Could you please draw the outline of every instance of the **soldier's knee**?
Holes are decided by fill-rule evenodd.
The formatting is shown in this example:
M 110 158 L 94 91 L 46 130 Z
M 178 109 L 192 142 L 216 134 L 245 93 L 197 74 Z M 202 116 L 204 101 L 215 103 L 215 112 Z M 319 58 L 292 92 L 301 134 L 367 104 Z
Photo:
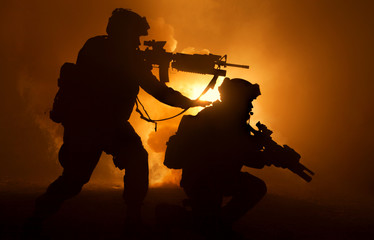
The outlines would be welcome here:
M 113 157 L 113 161 L 116 167 L 117 167 L 122 170 L 123 169 L 127 169 L 125 170 L 136 168 L 146 168 L 148 171 L 148 153 L 143 147 L 139 147 L 135 148 L 135 147 L 130 150 L 130 149 L 125 148 L 121 150 L 115 155 Z
M 267 192 L 267 188 L 266 184 L 263 180 L 259 179 L 258 180 L 256 188 L 257 192 L 261 198 L 265 196 Z
M 140 173 L 144 173 L 147 172 L 148 174 L 148 155 L 147 151 L 143 148 L 141 149 L 139 149 L 139 150 L 135 155 L 133 159 L 129 159 L 130 163 L 128 164 L 128 168 L 130 168 Z
M 141 185 L 148 184 L 149 167 L 148 166 L 148 154 L 145 149 L 144 151 L 140 151 L 135 159 L 128 159 L 128 161 L 125 168 L 126 172 L 125 173 L 125 181 L 127 182 L 131 182 L 131 184 L 136 184 L 134 183 Z
M 80 193 L 81 190 L 84 184 L 88 182 L 89 178 L 88 179 L 80 178 L 72 178 L 68 176 L 64 175 L 62 175 L 54 182 L 48 187 L 47 192 L 50 195 L 60 196 L 61 198 L 66 199 L 70 198 Z
M 247 173 L 243 174 L 242 175 L 242 183 L 244 186 L 245 190 L 244 192 L 249 196 L 247 197 L 252 198 L 255 196 L 256 196 L 256 198 L 260 199 L 265 196 L 267 192 L 267 188 L 266 183 L 262 180 L 254 176 Z
M 267 192 L 267 188 L 265 182 L 262 180 L 257 178 L 256 180 L 252 182 L 251 187 L 251 196 L 250 198 L 256 201 L 258 201 L 262 199 L 266 194 Z
M 140 151 L 139 152 L 136 157 L 136 161 L 138 161 L 142 166 L 142 167 L 146 166 L 148 170 L 148 153 L 144 148 Z

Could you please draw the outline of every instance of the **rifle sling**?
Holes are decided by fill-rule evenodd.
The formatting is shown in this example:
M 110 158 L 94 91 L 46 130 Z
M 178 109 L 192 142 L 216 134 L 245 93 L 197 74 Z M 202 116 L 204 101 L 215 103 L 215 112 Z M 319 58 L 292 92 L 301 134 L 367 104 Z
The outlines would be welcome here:
M 136 101 L 136 113 L 137 111 L 140 115 L 140 118 L 148 122 L 151 122 L 155 124 L 155 131 L 157 131 L 157 122 L 169 120 L 174 118 L 182 114 L 188 110 L 190 108 L 189 107 L 185 109 L 179 113 L 173 116 L 165 118 L 159 119 L 152 119 L 147 112 L 144 106 L 141 102 L 137 96 Z M 211 87 L 212 90 L 215 86 L 219 75 L 215 74 L 208 84 L 204 90 L 195 101 L 199 100 Z M 140 104 L 146 116 L 143 114 L 139 108 L 139 104 Z

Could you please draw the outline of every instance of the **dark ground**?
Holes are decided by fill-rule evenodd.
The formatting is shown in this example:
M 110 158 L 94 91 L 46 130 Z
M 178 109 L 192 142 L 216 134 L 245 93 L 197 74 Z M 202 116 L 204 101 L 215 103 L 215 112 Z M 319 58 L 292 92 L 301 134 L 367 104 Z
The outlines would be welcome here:
M 235 225 L 234 229 L 249 239 L 258 240 L 272 239 L 281 240 L 313 240 L 336 239 L 340 240 L 351 239 L 374 239 L 374 208 L 352 203 L 325 204 L 282 197 L 276 195 L 268 194 L 255 208 Z M 124 207 L 121 196 L 121 190 L 117 189 L 100 190 L 96 189 L 86 189 L 78 196 L 66 202 L 61 211 L 45 225 L 44 233 L 51 239 L 125 239 L 122 233 Z M 22 222 L 32 211 L 34 199 L 44 191 L 40 187 L 20 191 L 1 189 L 0 194 L 0 239 L 18 239 Z M 163 202 L 180 204 L 185 197 L 181 189 L 169 188 L 156 188 L 150 190 L 144 206 L 143 214 L 148 227 L 147 239 L 203 239 L 186 229 L 174 229 L 167 234 L 157 227 L 154 211 L 156 205 Z

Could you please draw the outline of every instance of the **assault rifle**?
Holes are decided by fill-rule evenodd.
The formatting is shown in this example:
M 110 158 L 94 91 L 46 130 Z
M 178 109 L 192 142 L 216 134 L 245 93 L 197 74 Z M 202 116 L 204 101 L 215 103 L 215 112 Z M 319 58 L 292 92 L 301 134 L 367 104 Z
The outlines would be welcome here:
M 250 66 L 235 64 L 227 63 L 227 55 L 222 56 L 218 55 L 208 54 L 191 54 L 175 53 L 167 52 L 164 48 L 166 41 L 158 41 L 153 40 L 149 41 L 144 41 L 144 45 L 148 47 L 144 51 L 140 51 L 146 61 L 151 64 L 159 66 L 159 79 L 162 83 L 169 82 L 168 70 L 170 66 L 174 69 L 187 72 L 213 75 L 217 78 L 219 76 L 226 76 L 226 70 L 221 69 L 221 67 L 235 67 L 248 69 Z
M 273 132 L 267 128 L 267 126 L 258 122 L 256 125 L 258 130 L 254 129 L 249 125 L 251 131 L 257 139 L 257 142 L 263 147 L 266 152 L 270 154 L 271 158 L 275 159 L 271 163 L 276 166 L 286 168 L 290 170 L 305 180 L 305 181 L 310 182 L 314 173 L 309 169 L 300 163 L 301 156 L 293 149 L 286 145 L 281 146 L 274 141 L 271 136 Z

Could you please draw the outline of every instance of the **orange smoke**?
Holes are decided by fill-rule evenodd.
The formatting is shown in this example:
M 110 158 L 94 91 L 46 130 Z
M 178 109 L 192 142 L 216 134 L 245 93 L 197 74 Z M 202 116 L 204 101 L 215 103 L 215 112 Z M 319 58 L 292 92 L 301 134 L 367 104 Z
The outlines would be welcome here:
M 303 163 L 317 173 L 316 177 L 310 184 L 299 186 L 302 182 L 286 170 L 271 168 L 257 172 L 269 185 L 269 191 L 282 193 L 284 189 L 301 196 L 300 189 L 304 189 L 312 195 L 329 194 L 331 189 L 352 195 L 359 190 L 373 192 L 373 179 L 371 170 L 373 166 L 372 136 L 374 135 L 372 94 L 374 90 L 372 64 L 374 35 L 372 29 L 373 18 L 371 1 L 357 3 L 352 1 L 329 2 L 320 0 L 312 1 L 245 1 L 200 1 L 196 0 L 136 1 L 83 1 L 32 1 L 21 0 L 17 1 L 5 1 L 0 9 L 1 44 L 0 85 L 1 96 L 0 107 L 1 142 L 0 181 L 17 180 L 21 182 L 32 182 L 43 178 L 45 186 L 62 172 L 57 160 L 57 151 L 61 141 L 62 129 L 47 118 L 56 90 L 59 67 L 66 61 L 74 62 L 78 52 L 88 38 L 104 34 L 109 15 L 115 7 L 130 8 L 147 18 L 151 26 L 149 39 L 164 40 L 168 42 L 167 51 L 189 52 L 207 48 L 213 53 L 221 55 L 227 54 L 229 62 L 250 65 L 250 70 L 228 69 L 228 78 L 240 77 L 260 85 L 262 94 L 254 103 L 252 123 L 260 120 L 274 131 L 274 140 L 291 146 L 301 154 Z M 131 122 L 142 138 L 144 146 L 149 151 L 151 185 L 178 181 L 173 178 L 180 173 L 168 170 L 162 165 L 163 158 L 162 145 L 177 127 L 181 117 L 158 124 L 159 132 L 155 133 L 153 124 L 145 122 L 135 113 L 131 117 Z M 171 71 L 169 85 L 191 98 L 196 98 L 212 77 Z M 104 155 L 95 171 L 91 181 L 95 184 L 105 182 L 117 186 L 122 185 L 122 172 L 114 167 L 109 156 Z M 163 105 L 141 91 L 140 97 L 153 118 L 163 118 L 177 113 L 182 110 Z M 196 114 L 200 108 L 190 109 L 186 114 Z

